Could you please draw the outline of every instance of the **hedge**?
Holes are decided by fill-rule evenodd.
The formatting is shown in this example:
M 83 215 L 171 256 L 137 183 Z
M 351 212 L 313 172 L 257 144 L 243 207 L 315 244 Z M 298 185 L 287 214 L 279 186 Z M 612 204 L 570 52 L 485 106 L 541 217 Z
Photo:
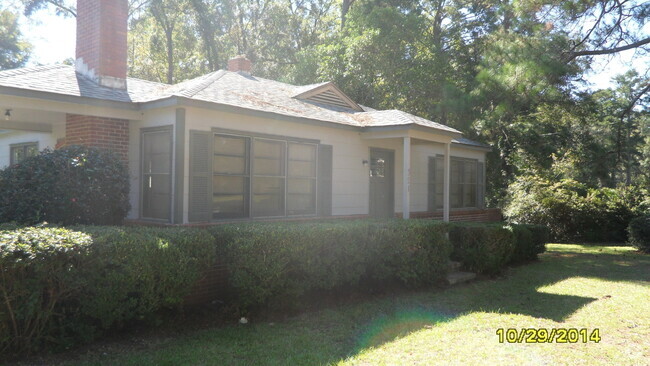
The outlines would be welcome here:
M 152 319 L 160 309 L 178 309 L 193 282 L 214 259 L 213 239 L 207 232 L 185 228 L 181 229 L 105 227 L 41 228 L 28 227 L 20 229 L 0 231 L 0 273 L 3 282 L 0 305 L 0 353 L 32 351 L 44 348 L 56 349 L 88 341 L 108 331 L 122 328 L 130 322 Z
M 0 222 L 14 221 L 22 224 L 31 225 L 42 222 L 56 223 L 65 225 L 78 224 L 111 225 L 120 224 L 130 208 L 129 197 L 129 178 L 126 164 L 114 152 L 91 147 L 69 146 L 61 149 L 53 150 L 46 149 L 36 156 L 25 159 L 19 163 L 0 170 Z
M 309 291 L 355 286 L 371 281 L 398 281 L 409 286 L 415 286 L 434 283 L 442 279 L 446 272 L 451 246 L 445 235 L 446 225 L 434 221 L 416 220 L 403 221 L 399 220 L 384 221 L 356 220 L 313 223 L 250 223 L 218 225 L 209 229 L 216 239 L 217 250 L 229 265 L 230 281 L 237 294 L 237 300 L 243 308 L 260 305 L 279 298 L 294 298 Z
M 461 261 L 466 269 L 487 274 L 497 273 L 509 264 L 532 260 L 543 251 L 547 228 L 530 225 L 475 224 L 451 224 L 429 220 L 334 220 L 318 222 L 288 223 L 234 223 L 214 226 L 207 229 L 79 226 L 67 228 L 45 227 L 17 227 L 10 223 L 0 228 L 0 273 L 3 286 L 0 295 L 0 353 L 31 351 L 45 348 L 54 350 L 89 341 L 107 332 L 121 329 L 133 322 L 157 320 L 162 309 L 180 310 L 185 296 L 202 273 L 215 263 L 216 255 L 228 266 L 229 280 L 235 295 L 229 303 L 243 312 L 271 304 L 284 305 L 295 302 L 301 295 L 330 290 L 355 289 L 371 284 L 397 283 L 411 287 L 435 284 L 444 279 L 451 258 Z
M 643 216 L 633 219 L 630 223 L 628 227 L 629 243 L 634 246 L 641 251 L 648 253 L 650 253 L 650 215 L 646 216 Z

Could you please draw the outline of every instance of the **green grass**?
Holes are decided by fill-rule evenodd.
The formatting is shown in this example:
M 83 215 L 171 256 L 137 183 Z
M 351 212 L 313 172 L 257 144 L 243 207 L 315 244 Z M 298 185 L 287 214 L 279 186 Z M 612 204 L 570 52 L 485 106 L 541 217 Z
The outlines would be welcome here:
M 635 253 L 633 248 L 550 244 L 539 262 L 511 269 L 500 278 L 479 281 L 449 289 L 406 293 L 304 314 L 278 323 L 258 322 L 254 319 L 247 325 L 236 325 L 187 333 L 172 337 L 156 339 L 138 347 L 94 349 L 65 363 L 70 365 L 87 364 L 152 365 L 312 365 L 327 364 L 350 365 L 509 364 L 540 364 L 631 365 L 648 364 L 650 352 L 650 256 Z M 600 328 L 601 343 L 551 344 L 500 344 L 496 333 L 499 328 Z

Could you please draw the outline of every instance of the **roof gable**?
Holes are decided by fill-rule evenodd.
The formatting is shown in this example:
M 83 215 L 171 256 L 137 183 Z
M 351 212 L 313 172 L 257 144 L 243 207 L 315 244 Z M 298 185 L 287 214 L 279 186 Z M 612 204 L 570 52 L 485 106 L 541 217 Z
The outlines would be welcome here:
M 363 111 L 363 108 L 356 103 L 331 82 L 328 82 L 323 84 L 319 84 L 292 97 L 294 98 L 320 104 L 359 111 Z

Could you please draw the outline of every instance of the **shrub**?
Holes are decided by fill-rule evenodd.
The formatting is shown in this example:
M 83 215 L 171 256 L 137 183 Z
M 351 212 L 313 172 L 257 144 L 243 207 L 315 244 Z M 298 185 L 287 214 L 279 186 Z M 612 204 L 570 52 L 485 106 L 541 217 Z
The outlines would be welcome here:
M 511 259 L 515 251 L 515 235 L 511 228 L 496 224 L 455 224 L 450 227 L 449 235 L 453 248 L 452 259 L 462 262 L 465 268 L 478 273 L 495 274 L 501 271 Z
M 643 216 L 633 219 L 628 226 L 629 242 L 631 244 L 643 252 L 650 253 L 650 215 L 646 216 Z
M 602 188 L 590 188 L 583 184 L 570 180 L 564 180 L 553 182 L 537 177 L 522 177 L 509 187 L 508 200 L 504 213 L 510 222 L 542 225 L 549 228 L 554 239 L 565 241 L 608 241 L 625 242 L 627 236 L 626 229 L 631 219 L 648 211 L 648 192 L 636 187 Z
M 177 309 L 199 274 L 214 260 L 213 238 L 205 231 L 182 228 L 126 228 L 89 226 L 70 229 L 54 228 L 24 228 L 11 231 L 0 231 L 0 272 L 3 282 L 0 305 L 0 350 L 16 352 L 35 350 L 45 347 L 57 348 L 90 340 L 107 331 L 121 328 L 133 321 L 152 319 L 160 309 Z
M 110 151 L 80 146 L 71 146 L 56 150 L 45 150 L 36 156 L 25 159 L 21 163 L 10 166 L 0 172 L 0 222 L 13 221 L 23 224 L 32 224 L 42 222 L 65 224 L 116 224 L 121 222 L 129 210 L 129 182 L 127 168 L 117 155 Z
M 515 236 L 515 246 L 513 254 L 509 263 L 517 264 L 526 262 L 536 260 L 538 255 L 545 251 L 545 244 L 549 242 L 550 232 L 547 227 L 540 225 L 510 225 L 511 228 Z
M 436 282 L 445 275 L 451 247 L 444 235 L 444 226 L 433 221 L 415 220 L 408 221 L 392 220 L 388 221 L 358 220 L 302 223 L 250 223 L 221 225 L 210 228 L 217 244 L 217 250 L 228 264 L 231 284 L 237 292 L 239 305 L 244 308 L 261 305 L 279 298 L 291 299 L 308 291 L 334 289 L 349 286 L 357 286 L 369 280 L 399 281 L 407 285 L 414 286 Z

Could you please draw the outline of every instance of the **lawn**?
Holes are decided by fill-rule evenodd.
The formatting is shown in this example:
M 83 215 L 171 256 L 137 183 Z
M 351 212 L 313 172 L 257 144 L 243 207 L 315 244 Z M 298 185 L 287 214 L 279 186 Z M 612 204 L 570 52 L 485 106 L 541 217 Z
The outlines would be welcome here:
M 573 364 L 632 365 L 647 364 L 650 359 L 650 256 L 635 253 L 633 248 L 550 244 L 539 262 L 510 269 L 499 278 L 482 280 L 448 289 L 403 293 L 307 313 L 274 323 L 252 319 L 251 323 L 197 331 L 146 341 L 141 346 L 92 348 L 68 359 L 68 365 L 100 364 L 139 365 L 315 365 L 324 364 L 349 365 L 514 364 Z M 601 342 L 528 344 L 524 343 L 500 343 L 496 331 L 500 328 L 585 328 L 591 333 L 595 328 L 600 330 Z

